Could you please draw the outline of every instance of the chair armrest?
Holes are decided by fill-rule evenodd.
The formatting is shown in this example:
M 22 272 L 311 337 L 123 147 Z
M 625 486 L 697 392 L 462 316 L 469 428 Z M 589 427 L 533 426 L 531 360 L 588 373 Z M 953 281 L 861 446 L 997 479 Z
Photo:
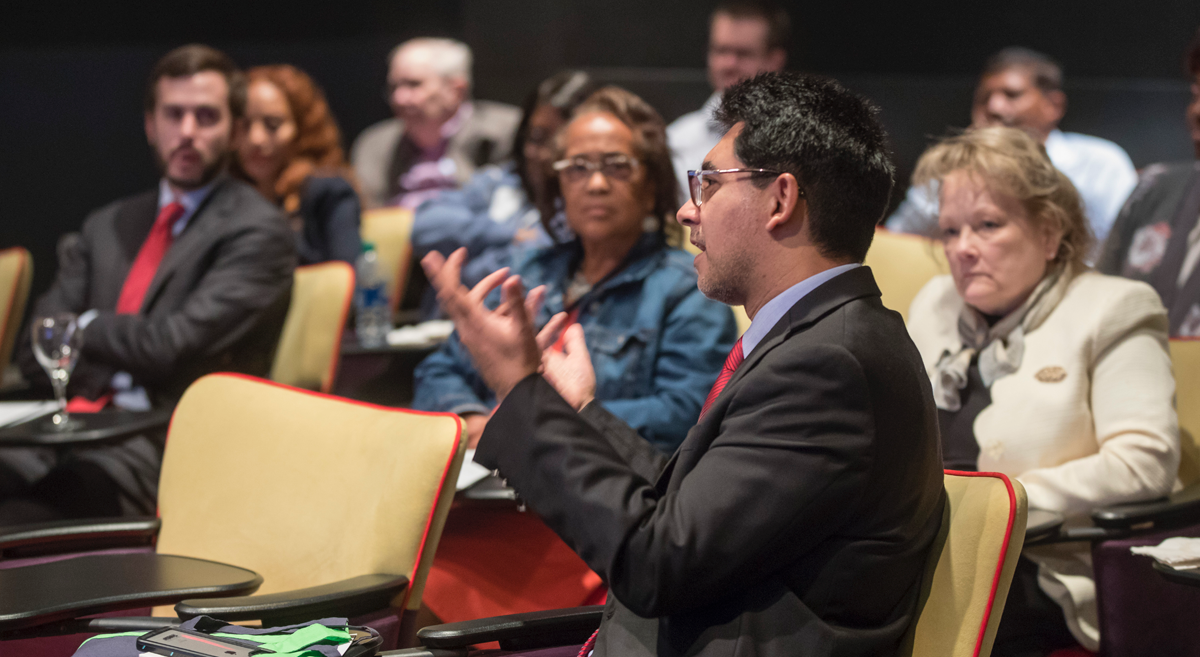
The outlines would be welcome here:
M 1146 528 L 1167 528 L 1200 523 L 1200 484 L 1194 484 L 1166 498 L 1146 502 L 1118 505 L 1094 511 L 1091 517 L 1096 526 L 1104 529 L 1129 531 Z
M 137 547 L 151 545 L 161 526 L 161 521 L 155 517 L 136 517 L 134 518 L 75 520 L 59 521 L 12 526 L 0 529 L 0 558 L 12 558 L 122 547 Z
M 386 608 L 409 584 L 408 578 L 402 575 L 371 574 L 352 578 L 328 584 L 272 594 L 184 600 L 174 607 L 180 619 L 187 620 L 200 615 L 206 615 L 226 621 L 262 620 L 264 626 L 293 624 L 323 617 L 338 616 L 353 617 Z
M 417 636 L 423 646 L 432 649 L 455 649 L 492 641 L 499 641 L 503 650 L 527 650 L 562 645 L 576 645 L 584 643 L 601 623 L 604 607 L 600 605 L 590 606 L 508 615 L 427 627 L 418 631 Z

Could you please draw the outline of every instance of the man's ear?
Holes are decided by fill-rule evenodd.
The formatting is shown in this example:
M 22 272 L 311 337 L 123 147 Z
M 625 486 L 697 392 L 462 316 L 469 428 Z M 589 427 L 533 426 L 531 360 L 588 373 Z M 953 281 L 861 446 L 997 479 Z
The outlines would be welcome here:
M 786 65 L 787 55 L 787 49 L 779 47 L 768 51 L 764 68 L 765 71 L 774 72 L 782 71 Z
M 1062 119 L 1065 114 L 1067 107 L 1067 98 L 1064 92 L 1060 90 L 1055 90 L 1046 93 L 1045 95 L 1049 103 L 1051 116 L 1055 126 Z
M 153 112 L 144 112 L 144 128 L 148 142 L 152 145 L 156 145 L 157 140 L 156 127 L 154 121 L 154 116 Z
M 783 173 L 775 178 L 765 191 L 769 194 L 769 199 L 771 207 L 766 226 L 769 233 L 779 228 L 791 222 L 803 200 L 797 180 L 792 173 Z M 799 210 L 805 215 L 798 220 L 803 224 L 807 219 L 807 205 L 806 202 Z
M 469 96 L 469 90 L 467 81 L 462 78 L 451 77 L 447 79 L 450 87 L 456 94 L 460 104 L 466 101 Z

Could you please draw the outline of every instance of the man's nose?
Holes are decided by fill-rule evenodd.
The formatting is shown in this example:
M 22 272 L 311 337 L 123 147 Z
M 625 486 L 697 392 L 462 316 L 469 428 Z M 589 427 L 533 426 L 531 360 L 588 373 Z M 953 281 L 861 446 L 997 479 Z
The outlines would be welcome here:
M 699 209 L 689 197 L 676 213 L 676 220 L 682 225 L 692 227 L 699 224 Z
M 197 122 L 194 112 L 184 112 L 180 124 L 180 131 L 182 136 L 190 138 L 194 136 L 197 128 Z
M 1002 118 L 1006 113 L 1008 104 L 1003 94 L 995 93 L 988 96 L 986 107 L 988 114 L 993 117 Z

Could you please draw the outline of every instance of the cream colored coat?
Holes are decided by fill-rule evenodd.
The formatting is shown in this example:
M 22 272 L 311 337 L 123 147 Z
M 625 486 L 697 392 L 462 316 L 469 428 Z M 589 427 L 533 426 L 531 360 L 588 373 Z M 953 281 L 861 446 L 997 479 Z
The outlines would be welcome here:
M 1177 418 L 1173 405 L 1174 385 L 1167 343 L 1168 317 L 1155 291 L 1146 284 L 1089 271 L 1075 277 L 1059 304 L 1040 325 L 1025 333 L 1025 352 L 1017 372 L 996 380 L 990 388 L 991 402 L 976 418 L 973 431 L 981 449 L 977 469 L 1014 475 L 1027 489 L 1029 506 L 1065 514 L 1068 526 L 1087 525 L 1091 509 L 1167 495 L 1175 481 L 1180 455 Z M 1071 631 L 1084 646 L 1096 651 L 1099 642 L 1094 585 L 1088 546 L 1080 542 L 1028 549 L 1025 554 L 1039 564 L 1039 585 L 1063 607 Z M 943 352 L 959 348 L 957 321 L 964 304 L 949 274 L 932 279 L 915 298 L 909 312 L 908 328 L 930 375 Z

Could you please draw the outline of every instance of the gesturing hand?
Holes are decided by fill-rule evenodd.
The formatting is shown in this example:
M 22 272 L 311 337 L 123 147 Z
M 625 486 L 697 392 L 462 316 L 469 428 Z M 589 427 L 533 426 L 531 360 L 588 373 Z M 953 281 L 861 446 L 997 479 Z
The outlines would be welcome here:
M 540 287 L 531 292 L 527 300 L 519 276 L 510 276 L 507 268 L 491 273 L 470 290 L 461 284 L 461 268 L 467 254 L 466 248 L 460 248 L 446 258 L 436 251 L 431 252 L 422 259 L 421 263 L 432 285 L 437 291 L 442 308 L 453 321 L 461 341 L 471 355 L 479 373 L 500 401 L 521 380 L 538 371 L 541 357 L 531 322 L 531 312 L 540 306 L 545 290 Z M 501 287 L 501 304 L 494 310 L 488 310 L 483 303 L 485 299 L 497 286 Z
M 538 344 L 542 351 L 542 375 L 567 402 L 578 411 L 593 400 L 595 392 L 595 374 L 586 345 L 582 327 L 576 323 L 566 329 L 563 339 L 564 348 L 563 352 L 550 348 L 565 322 L 566 313 L 558 313 L 543 329 L 538 336 Z

